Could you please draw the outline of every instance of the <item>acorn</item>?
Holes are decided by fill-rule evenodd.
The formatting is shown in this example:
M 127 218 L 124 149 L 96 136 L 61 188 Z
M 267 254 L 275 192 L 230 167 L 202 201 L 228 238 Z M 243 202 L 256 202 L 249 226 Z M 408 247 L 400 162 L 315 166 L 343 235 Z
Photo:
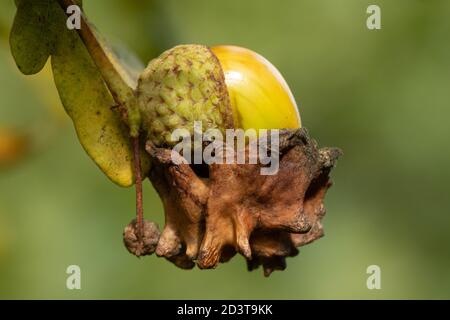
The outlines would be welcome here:
M 245 48 L 234 46 L 216 46 L 211 49 L 218 59 L 224 72 L 225 80 L 232 108 L 235 127 L 245 129 L 293 129 L 301 127 L 301 120 L 297 105 L 292 93 L 287 83 L 277 68 L 264 57 L 253 51 Z
M 203 132 L 209 129 L 218 129 L 222 131 L 229 128 L 262 129 L 301 128 L 301 121 L 296 102 L 286 82 L 278 70 L 265 58 L 251 50 L 234 46 L 219 46 L 211 48 L 201 45 L 180 45 L 166 51 L 157 58 L 152 60 L 139 78 L 137 92 L 138 102 L 142 120 L 142 125 L 147 134 L 147 138 L 158 147 L 173 147 L 178 141 L 172 140 L 171 133 L 176 129 L 186 129 L 193 135 L 194 121 L 201 121 Z

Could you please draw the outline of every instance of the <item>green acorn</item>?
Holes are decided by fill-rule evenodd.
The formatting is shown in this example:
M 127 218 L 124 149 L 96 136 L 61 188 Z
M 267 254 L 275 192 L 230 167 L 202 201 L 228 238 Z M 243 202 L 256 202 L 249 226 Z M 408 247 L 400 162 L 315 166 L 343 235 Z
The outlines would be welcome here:
M 180 45 L 166 51 L 157 58 L 152 60 L 139 79 L 137 91 L 138 102 L 142 119 L 142 125 L 148 135 L 148 139 L 158 146 L 172 147 L 178 142 L 171 139 L 172 132 L 176 129 L 186 129 L 193 135 L 194 121 L 201 121 L 203 130 L 233 128 L 233 117 L 223 71 L 217 58 L 208 47 L 201 45 Z

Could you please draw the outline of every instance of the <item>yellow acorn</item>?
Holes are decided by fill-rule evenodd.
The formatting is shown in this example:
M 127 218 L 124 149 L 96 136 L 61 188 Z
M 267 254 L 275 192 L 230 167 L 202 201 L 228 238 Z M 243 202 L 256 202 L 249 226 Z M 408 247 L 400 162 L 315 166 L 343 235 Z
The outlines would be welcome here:
M 166 51 L 157 58 L 152 60 L 139 78 L 137 92 L 138 102 L 144 128 L 148 139 L 158 146 L 171 147 L 178 142 L 171 139 L 171 133 L 176 129 L 184 128 L 192 133 L 194 122 L 201 121 L 203 131 L 210 129 L 240 128 L 245 129 L 268 129 L 299 128 L 301 124 L 300 116 L 293 96 L 286 82 L 278 70 L 267 60 L 253 51 L 235 46 L 219 46 L 211 48 L 200 45 L 180 45 Z
M 240 47 L 234 46 L 217 46 L 210 49 L 219 60 L 225 76 L 225 80 L 233 111 L 234 122 L 236 127 L 246 129 L 268 129 L 297 128 L 301 127 L 301 121 L 297 105 L 288 85 L 278 70 L 266 59 L 254 51 Z

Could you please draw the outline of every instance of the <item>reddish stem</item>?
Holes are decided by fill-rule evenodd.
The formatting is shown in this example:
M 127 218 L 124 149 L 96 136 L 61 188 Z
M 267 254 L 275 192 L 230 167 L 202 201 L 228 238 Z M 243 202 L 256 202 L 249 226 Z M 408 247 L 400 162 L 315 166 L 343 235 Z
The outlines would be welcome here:
M 136 210 L 137 232 L 138 240 L 142 242 L 144 229 L 143 220 L 143 207 L 142 184 L 141 169 L 140 154 L 139 137 L 132 137 L 131 139 L 133 148 L 134 164 L 135 181 L 136 193 Z

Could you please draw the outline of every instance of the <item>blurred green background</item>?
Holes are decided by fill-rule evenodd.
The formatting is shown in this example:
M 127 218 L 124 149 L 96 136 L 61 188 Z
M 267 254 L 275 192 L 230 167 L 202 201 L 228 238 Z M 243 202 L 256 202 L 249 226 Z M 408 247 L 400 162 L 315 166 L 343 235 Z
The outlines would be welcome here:
M 0 135 L 18 137 L 17 158 L 0 170 L 0 298 L 151 298 L 315 299 L 320 298 L 450 298 L 450 200 L 448 182 L 450 178 L 450 58 L 450 1 L 284 0 L 191 0 L 187 1 L 167 0 L 85 0 L 85 11 L 105 36 L 114 42 L 120 41 L 135 50 L 144 62 L 177 43 L 232 44 L 248 47 L 264 55 L 281 70 L 298 101 L 303 123 L 322 146 L 339 146 L 346 152 L 333 173 L 334 185 L 326 198 L 325 237 L 302 249 L 299 256 L 288 259 L 288 268 L 265 279 L 261 270 L 247 273 L 244 258 L 238 257 L 214 270 L 183 271 L 164 260 L 151 256 L 139 260 L 128 253 L 122 243 L 122 230 L 134 215 L 134 189 L 120 189 L 108 180 L 82 150 L 71 123 L 62 110 L 49 72 L 27 78 L 20 74 L 11 57 L 7 40 L 15 9 L 12 1 L 2 0 L 0 7 Z M 163 226 L 162 206 L 150 184 L 145 183 L 145 213 Z M 72 264 L 80 265 L 82 273 L 82 290 L 66 290 L 66 267 Z M 368 4 L 378 4 L 382 11 L 382 30 L 371 31 L 366 28 Z M 368 290 L 366 268 L 371 264 L 380 265 L 382 290 Z

